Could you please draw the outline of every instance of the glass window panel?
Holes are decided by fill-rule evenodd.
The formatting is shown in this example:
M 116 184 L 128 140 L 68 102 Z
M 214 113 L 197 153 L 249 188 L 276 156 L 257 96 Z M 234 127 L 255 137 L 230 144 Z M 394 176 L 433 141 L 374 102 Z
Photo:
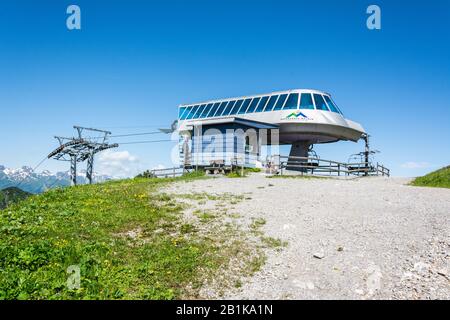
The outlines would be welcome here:
M 224 111 L 223 116 L 229 115 L 236 101 L 237 100 L 232 100 L 234 101 L 230 101 L 228 105 L 226 107 Z
M 254 98 L 251 103 L 246 113 L 250 113 L 254 112 L 255 109 L 260 100 L 259 96 L 258 98 Z
M 322 110 L 329 111 L 329 110 L 326 104 L 324 99 L 323 98 L 320 94 L 313 94 L 316 107 L 317 110 Z
M 194 116 L 193 115 L 193 119 L 195 119 L 199 118 L 204 109 L 206 105 L 204 104 L 205 105 L 201 105 L 197 110 Z
M 246 113 L 246 111 L 251 101 L 251 99 L 249 98 L 244 101 L 242 106 L 238 112 L 238 114 L 242 114 Z
M 181 119 L 182 117 L 182 116 L 186 110 L 188 108 L 184 107 L 180 107 L 179 110 L 178 118 Z
M 196 106 L 192 107 L 191 112 L 189 114 L 186 119 L 192 119 L 199 107 L 197 104 Z
M 214 104 L 207 116 L 208 117 L 212 117 L 215 113 L 220 104 L 219 102 L 218 102 Z
M 266 104 L 269 98 L 268 96 L 265 96 L 261 98 L 260 102 L 257 107 L 255 111 L 256 112 L 261 112 L 263 111 Z
M 276 101 L 278 97 L 278 95 L 274 95 L 272 96 L 271 96 L 266 106 L 264 111 L 271 111 L 274 106 Z
M 341 115 L 343 115 L 343 113 L 334 100 L 334 98 L 333 100 L 330 96 L 330 98 L 334 105 L 338 110 Z
M 297 109 L 298 107 L 298 100 L 299 94 L 297 93 L 291 93 L 289 96 L 283 109 L 285 110 L 290 109 Z
M 185 120 L 191 111 L 193 107 L 192 106 L 190 107 L 186 107 L 186 109 L 184 113 L 182 114 L 181 119 L 184 120 Z
M 332 98 L 327 96 L 324 96 L 327 102 L 328 102 L 329 99 L 330 103 L 328 103 L 328 104 L 331 110 L 332 106 L 338 111 L 335 112 L 341 113 L 339 114 L 343 115 L 342 111 L 340 109 Z
M 284 102 L 285 103 L 287 96 L 287 94 L 281 94 L 279 98 L 275 105 L 275 108 L 274 106 L 273 111 L 277 110 L 281 110 L 283 106 Z
M 330 110 L 333 112 L 339 113 L 338 109 L 336 107 L 328 96 L 325 95 L 323 96 Z
M 300 101 L 300 109 L 314 109 L 314 103 L 313 105 L 312 95 L 309 93 L 302 93 Z
M 225 101 L 221 103 L 215 115 L 213 116 L 221 116 L 221 115 L 223 112 L 225 107 L 228 102 L 229 101 Z
M 231 115 L 237 114 L 238 111 L 242 104 L 244 100 L 238 100 L 231 111 L 230 114 Z
M 207 105 L 202 112 L 200 116 L 200 118 L 205 118 L 209 112 L 213 104 L 211 103 Z

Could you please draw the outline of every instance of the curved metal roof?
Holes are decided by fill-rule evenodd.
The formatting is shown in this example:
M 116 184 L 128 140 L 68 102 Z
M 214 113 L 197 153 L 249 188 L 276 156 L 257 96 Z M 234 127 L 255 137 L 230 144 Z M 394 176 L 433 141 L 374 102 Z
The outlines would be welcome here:
M 324 94 L 331 97 L 331 94 L 328 93 L 324 91 L 313 89 L 289 89 L 291 90 L 277 91 L 271 92 L 269 93 L 257 94 L 245 96 L 231 97 L 219 99 L 210 100 L 193 103 L 188 103 L 180 104 L 179 107 L 185 107 L 197 105 L 213 103 L 226 101 L 231 100 L 236 100 L 252 98 L 259 97 L 275 95 L 294 93 L 315 93 Z

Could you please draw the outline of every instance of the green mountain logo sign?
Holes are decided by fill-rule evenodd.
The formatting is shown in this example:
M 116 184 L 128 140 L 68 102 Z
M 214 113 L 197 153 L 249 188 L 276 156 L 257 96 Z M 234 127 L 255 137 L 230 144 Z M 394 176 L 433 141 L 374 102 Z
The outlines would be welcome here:
M 293 112 L 286 116 L 284 119 L 296 119 L 309 120 L 313 120 L 304 114 L 303 112 L 299 111 L 297 112 Z

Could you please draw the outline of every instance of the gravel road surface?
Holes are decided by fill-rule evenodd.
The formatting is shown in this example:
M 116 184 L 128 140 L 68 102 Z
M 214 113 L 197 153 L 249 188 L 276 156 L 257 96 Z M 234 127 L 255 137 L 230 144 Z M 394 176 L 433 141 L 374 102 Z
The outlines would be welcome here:
M 268 178 L 262 174 L 254 174 L 246 178 L 220 178 L 194 181 L 170 187 L 172 193 L 183 192 L 220 194 L 224 193 L 245 194 L 248 198 L 228 208 L 241 216 L 238 223 L 248 225 L 252 218 L 262 218 L 267 222 L 261 227 L 265 234 L 289 243 L 281 251 L 267 250 L 267 261 L 260 271 L 252 277 L 244 279 L 242 287 L 229 290 L 222 298 L 237 299 L 450 299 L 450 189 L 413 187 L 408 185 L 409 179 L 377 177 L 343 179 Z

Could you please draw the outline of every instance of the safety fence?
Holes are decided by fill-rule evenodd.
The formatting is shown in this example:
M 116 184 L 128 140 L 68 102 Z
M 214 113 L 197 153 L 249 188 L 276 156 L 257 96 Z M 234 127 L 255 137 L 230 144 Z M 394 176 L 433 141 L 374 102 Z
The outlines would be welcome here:
M 280 174 L 293 173 L 319 175 L 328 175 L 347 176 L 351 175 L 364 176 L 373 175 L 390 176 L 390 170 L 384 166 L 378 163 L 374 164 L 370 162 L 359 162 L 347 163 L 323 159 L 316 157 L 298 157 L 290 156 L 276 155 L 269 158 L 265 164 L 266 172 L 274 174 Z
M 347 163 L 331 160 L 322 159 L 317 157 L 299 157 L 279 155 L 275 155 L 268 158 L 262 165 L 268 174 L 278 174 L 282 175 L 291 174 L 331 175 L 340 176 L 390 176 L 390 170 L 381 164 L 369 162 L 355 162 Z M 238 169 L 242 170 L 246 167 L 242 159 L 236 158 L 232 158 L 229 164 L 220 160 L 210 161 L 209 165 L 201 166 L 185 166 L 150 170 L 154 177 L 177 177 L 194 170 L 203 170 L 209 173 L 224 173 Z

